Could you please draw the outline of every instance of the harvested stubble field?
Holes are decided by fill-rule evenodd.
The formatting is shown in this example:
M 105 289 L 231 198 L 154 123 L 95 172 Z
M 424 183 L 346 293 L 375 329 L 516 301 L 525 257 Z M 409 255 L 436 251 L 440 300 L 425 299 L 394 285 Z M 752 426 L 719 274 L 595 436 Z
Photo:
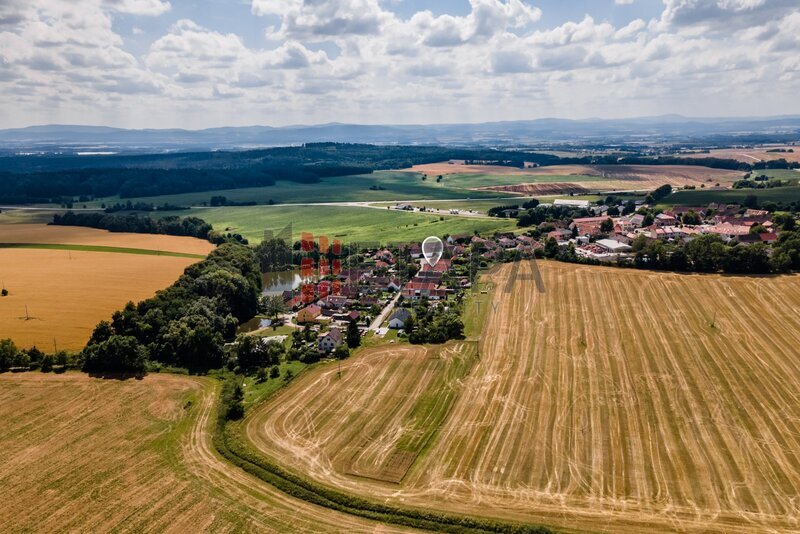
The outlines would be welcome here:
M 216 387 L 213 380 L 152 374 L 141 381 L 98 380 L 81 374 L 47 375 L 31 373 L 16 375 L 0 375 L 0 446 L 5 460 L 0 464 L 0 522 L 6 531 L 55 532 L 144 532 L 256 531 L 263 532 L 389 532 L 393 530 L 294 499 L 219 459 L 210 445 Z
M 709 187 L 718 183 L 723 186 L 730 186 L 734 181 L 742 178 L 745 173 L 697 166 L 602 165 L 586 166 L 573 165 L 540 167 L 529 171 L 539 176 L 563 176 L 563 183 L 538 183 L 535 179 L 528 184 L 497 185 L 478 188 L 482 191 L 512 192 L 524 194 L 551 194 L 548 189 L 556 186 L 571 187 L 591 191 L 649 191 L 666 184 L 679 188 L 686 186 Z M 593 176 L 598 178 L 594 181 L 586 179 Z M 575 181 L 570 180 L 570 176 L 576 176 Z
M 431 438 L 442 424 L 460 389 L 462 380 L 476 361 L 476 342 L 464 341 L 437 348 L 427 348 L 419 346 L 382 346 L 370 351 L 369 357 L 356 359 L 340 365 L 327 365 L 318 373 L 307 373 L 297 379 L 291 403 L 276 405 L 273 411 L 259 411 L 247 428 L 253 440 L 259 442 L 270 440 L 288 449 L 303 442 L 303 455 L 318 473 L 331 470 L 355 477 L 398 484 L 407 474 L 418 456 L 430 443 Z
M 539 268 L 545 290 L 542 294 L 527 275 L 509 282 L 513 266 L 505 265 L 488 275 L 495 290 L 479 344 L 480 360 L 459 384 L 459 393 L 442 426 L 399 484 L 353 476 L 346 466 L 363 444 L 390 443 L 403 424 L 357 426 L 364 408 L 369 408 L 367 421 L 397 421 L 398 408 L 423 394 L 417 381 L 410 386 L 381 379 L 398 362 L 367 350 L 344 364 L 341 386 L 335 383 L 329 368 L 316 368 L 247 419 L 247 436 L 261 452 L 326 484 L 390 502 L 549 524 L 576 530 L 751 532 L 755 530 L 785 532 L 800 529 L 800 378 L 800 277 L 739 277 L 668 274 L 544 262 Z M 368 370 L 375 380 L 360 378 L 358 389 L 347 386 Z M 400 361 L 409 356 L 394 347 L 395 354 Z M 529 265 L 522 264 L 518 274 L 528 275 Z
M 525 196 L 584 195 L 590 194 L 593 191 L 579 184 L 567 182 L 563 183 L 531 183 L 501 186 L 492 186 L 480 188 L 480 190 L 519 194 Z
M 534 169 L 522 169 L 515 167 L 492 165 L 468 165 L 461 163 L 454 163 L 442 162 L 440 163 L 426 164 L 416 165 L 402 170 L 405 172 L 415 172 L 427 175 L 431 177 L 458 174 L 481 174 L 504 175 L 526 175 L 538 172 L 538 168 Z
M 783 159 L 789 162 L 800 162 L 800 146 L 770 146 L 766 147 L 738 148 L 712 149 L 708 153 L 688 154 L 678 154 L 683 157 L 702 158 L 713 157 L 727 159 L 734 159 L 738 161 L 751 164 L 761 161 L 769 161 Z M 793 150 L 793 152 L 767 152 L 771 149 L 778 149 Z

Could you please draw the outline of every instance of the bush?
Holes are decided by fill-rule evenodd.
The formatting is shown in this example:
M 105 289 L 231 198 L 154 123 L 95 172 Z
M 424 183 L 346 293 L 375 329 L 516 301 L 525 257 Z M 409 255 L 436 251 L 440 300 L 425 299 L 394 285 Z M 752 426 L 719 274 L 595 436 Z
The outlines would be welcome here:
M 19 351 L 18 350 L 14 342 L 10 339 L 0 339 L 0 370 L 6 370 L 13 366 L 14 361 Z
M 257 370 L 255 377 L 257 383 L 263 383 L 267 381 L 268 377 L 267 370 L 263 367 L 262 367 Z
M 139 344 L 138 340 L 132 336 L 113 335 L 107 340 L 97 344 L 87 346 L 84 350 L 85 361 L 83 369 L 90 373 L 123 373 L 144 374 L 147 363 L 147 350 Z
M 55 359 L 53 355 L 48 354 L 43 356 L 41 360 L 41 366 L 40 368 L 41 372 L 46 373 L 53 371 Z
M 244 396 L 240 377 L 235 376 L 231 376 L 223 382 L 220 395 L 220 405 L 218 415 L 221 422 L 241 419 L 244 415 L 244 409 L 243 400 Z

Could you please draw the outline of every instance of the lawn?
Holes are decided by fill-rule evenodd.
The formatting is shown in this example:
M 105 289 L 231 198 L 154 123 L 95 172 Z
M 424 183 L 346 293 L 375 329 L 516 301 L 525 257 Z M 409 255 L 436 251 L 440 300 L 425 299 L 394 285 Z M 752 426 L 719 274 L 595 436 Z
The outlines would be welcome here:
M 280 231 L 291 223 L 294 241 L 299 239 L 301 232 L 310 232 L 316 237 L 322 235 L 348 242 L 374 242 L 382 244 L 419 241 L 430 235 L 462 234 L 477 231 L 482 234 L 516 229 L 513 221 L 432 215 L 362 207 L 330 206 L 255 206 L 251 207 L 228 207 L 200 209 L 191 212 L 213 225 L 215 229 L 240 233 L 252 242 L 259 242 L 263 237 L 265 230 Z

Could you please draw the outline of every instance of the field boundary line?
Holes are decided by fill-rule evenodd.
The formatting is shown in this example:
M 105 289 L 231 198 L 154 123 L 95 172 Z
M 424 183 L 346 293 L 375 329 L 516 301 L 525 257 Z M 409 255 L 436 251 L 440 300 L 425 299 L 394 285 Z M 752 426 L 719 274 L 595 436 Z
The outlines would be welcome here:
M 204 259 L 206 256 L 198 254 L 157 250 L 97 245 L 78 245 L 62 244 L 40 243 L 0 243 L 0 249 L 17 249 L 64 250 L 69 251 L 92 252 L 118 253 L 125 254 L 147 255 L 196 259 Z

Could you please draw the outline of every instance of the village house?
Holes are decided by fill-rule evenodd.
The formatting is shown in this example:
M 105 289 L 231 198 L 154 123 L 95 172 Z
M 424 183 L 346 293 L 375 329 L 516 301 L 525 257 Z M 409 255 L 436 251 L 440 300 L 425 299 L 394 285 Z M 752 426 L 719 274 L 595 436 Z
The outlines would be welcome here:
M 403 308 L 399 308 L 392 314 L 389 320 L 388 324 L 389 328 L 396 329 L 403 329 L 408 319 L 412 316 L 411 312 L 407 309 Z
M 502 255 L 501 251 L 497 249 L 490 249 L 482 254 L 482 257 L 488 260 L 493 261 L 495 260 Z
M 300 310 L 297 314 L 297 321 L 299 324 L 312 323 L 318 319 L 322 312 L 322 310 L 319 306 L 312 304 Z
M 588 217 L 584 218 L 575 218 L 569 228 L 577 228 L 578 232 L 578 235 L 585 236 L 595 236 L 601 234 L 601 224 L 609 218 L 606 217 Z
M 776 233 L 770 232 L 763 233 L 750 233 L 746 235 L 737 236 L 736 241 L 743 244 L 765 243 L 769 244 L 777 240 L 778 236 Z
M 318 304 L 321 308 L 340 310 L 348 307 L 353 305 L 353 301 L 343 295 L 329 295 L 319 300 Z
M 744 214 L 745 219 L 746 218 L 763 217 L 767 218 L 770 216 L 769 212 L 765 210 L 751 209 L 747 209 Z
M 655 216 L 654 223 L 657 227 L 668 226 L 673 226 L 677 224 L 678 220 L 674 216 L 664 213 L 660 213 Z
M 410 281 L 403 289 L 402 294 L 404 298 L 414 300 L 422 298 L 428 298 L 433 300 L 437 300 L 446 297 L 446 289 L 439 287 L 435 282 L 426 282 Z
M 391 263 L 391 264 L 395 263 L 395 256 L 389 249 L 384 249 L 376 253 L 375 257 L 379 260 L 387 263 Z
M 421 245 L 417 244 L 413 244 L 408 246 L 408 253 L 412 259 L 418 259 L 423 257 Z
M 629 221 L 633 228 L 640 228 L 644 225 L 645 216 L 641 214 L 633 214 L 635 215 L 631 215 Z
M 344 322 L 349 322 L 358 321 L 361 315 L 359 311 L 355 310 L 345 313 L 338 313 L 333 316 L 333 320 Z
M 745 225 L 736 225 L 728 223 L 725 223 L 703 228 L 704 233 L 710 233 L 719 235 L 723 240 L 728 241 L 732 240 L 750 233 L 750 227 Z
M 502 237 L 496 242 L 500 245 L 499 246 L 505 249 L 509 249 L 515 247 L 517 243 L 516 243 L 514 239 L 510 239 L 506 237 Z
M 469 242 L 469 241 L 472 236 L 468 234 L 457 234 L 448 236 L 446 240 L 448 244 L 463 243 Z
M 334 327 L 328 332 L 321 336 L 318 340 L 318 349 L 320 353 L 329 354 L 342 345 L 342 335 L 340 329 Z
M 443 258 L 432 266 L 426 262 L 423 263 L 416 276 L 419 278 L 441 278 L 442 274 L 451 269 L 451 260 Z
M 547 234 L 547 238 L 554 238 L 559 244 L 568 242 L 572 238 L 573 234 L 571 230 L 563 229 L 559 229 L 551 231 Z
M 365 276 L 363 280 L 364 284 L 373 292 L 378 291 L 378 292 L 385 291 L 397 291 L 403 286 L 396 277 L 382 276 Z
M 376 297 L 372 296 L 363 296 L 359 301 L 360 305 L 363 307 L 368 307 L 377 306 L 379 305 L 379 301 Z

